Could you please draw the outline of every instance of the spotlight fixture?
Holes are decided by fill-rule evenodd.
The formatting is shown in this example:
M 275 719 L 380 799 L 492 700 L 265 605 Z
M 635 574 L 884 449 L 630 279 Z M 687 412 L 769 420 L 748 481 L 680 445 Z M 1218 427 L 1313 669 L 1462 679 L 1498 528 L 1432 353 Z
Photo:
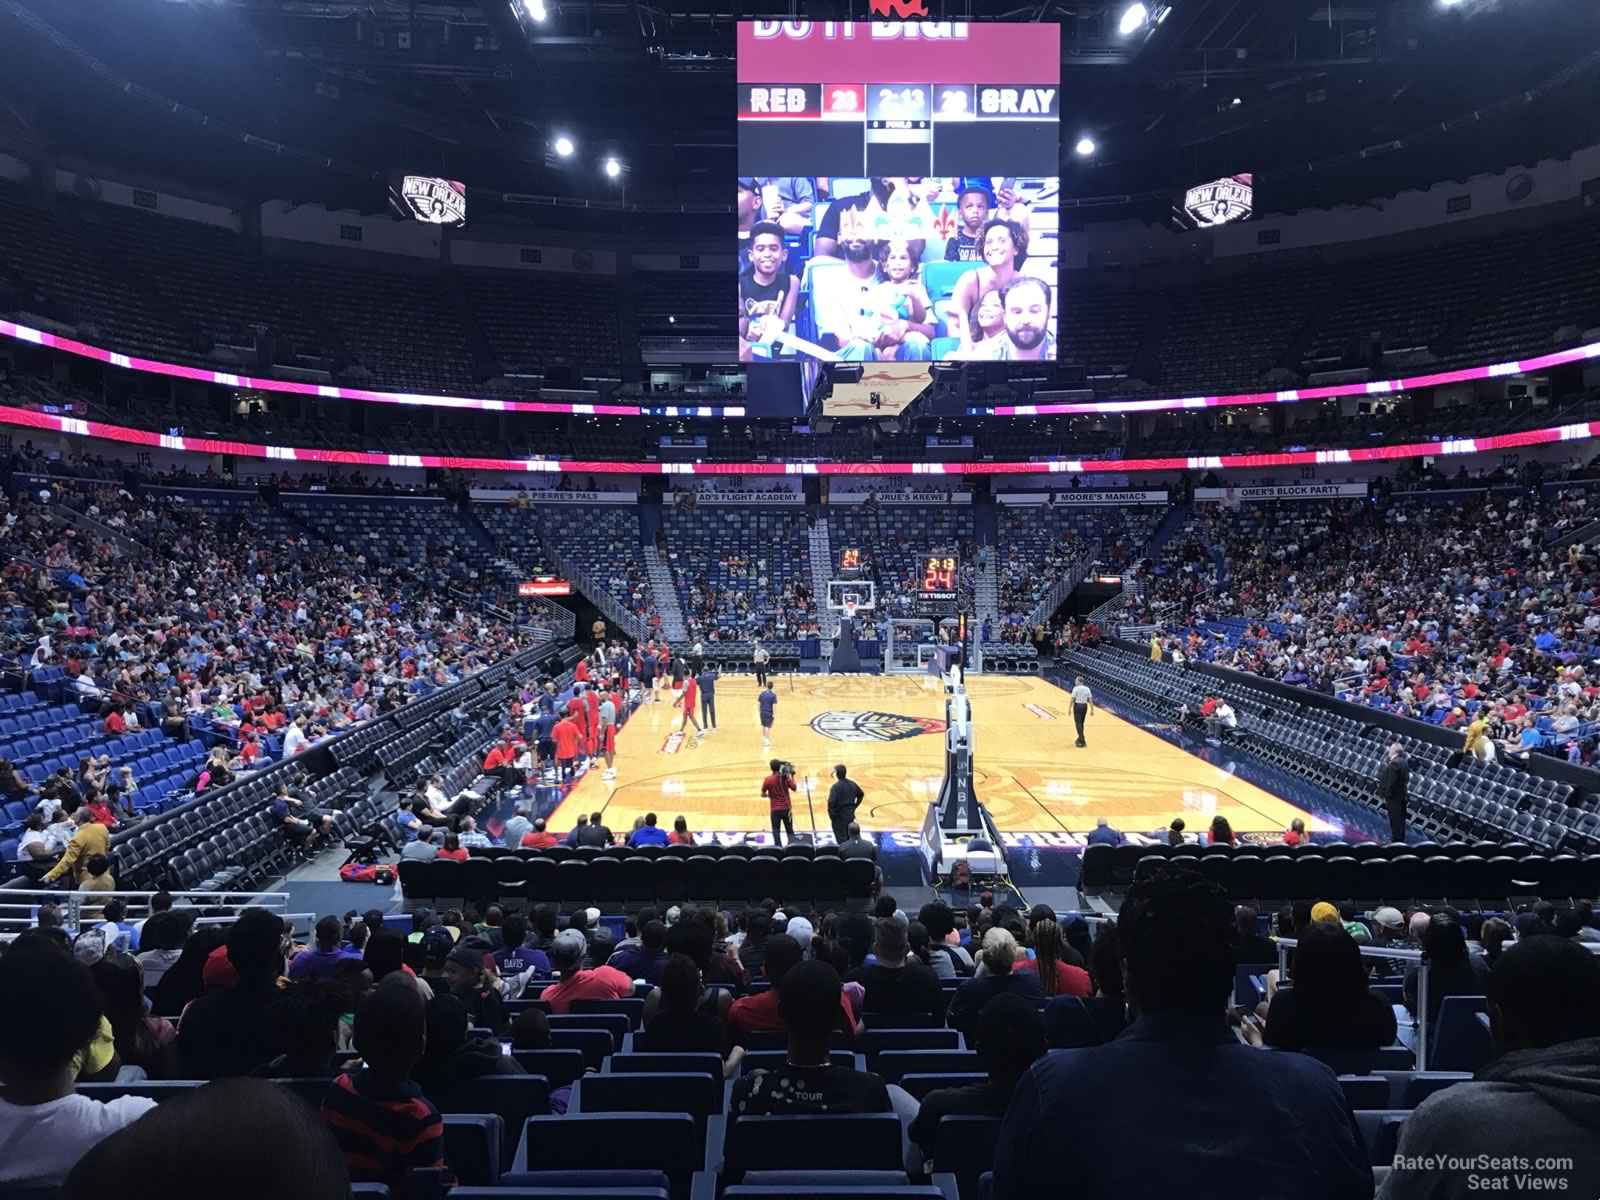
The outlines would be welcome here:
M 604 163 L 604 169 L 605 173 L 609 178 L 616 179 L 622 174 L 622 165 L 619 160 L 614 157 L 608 157 Z
M 543 22 L 547 16 L 546 6 L 544 0 L 523 0 L 523 10 L 529 18 L 537 22 Z
M 563 134 L 557 136 L 552 143 L 553 149 L 558 156 L 565 158 L 570 157 L 575 151 L 575 144 L 569 136 Z
M 1090 136 L 1084 134 L 1077 142 L 1075 146 L 1075 152 L 1081 157 L 1089 157 L 1093 155 L 1097 148 L 1096 144 Z
M 1123 12 L 1119 21 L 1119 33 L 1124 36 L 1130 35 L 1147 24 L 1149 14 L 1146 5 L 1136 2 L 1129 5 Z

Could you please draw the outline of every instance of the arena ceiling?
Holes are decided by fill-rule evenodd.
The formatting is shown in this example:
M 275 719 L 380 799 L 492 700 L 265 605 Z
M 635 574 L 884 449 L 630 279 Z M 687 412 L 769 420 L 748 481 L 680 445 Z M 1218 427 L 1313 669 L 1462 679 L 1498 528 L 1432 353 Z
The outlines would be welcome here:
M 613 0 L 547 0 L 544 21 L 530 18 L 526 0 L 449 4 L 372 0 L 129 0 L 111 7 L 72 0 L 0 0 L 0 142 L 41 147 L 249 198 L 285 197 L 367 209 L 382 207 L 381 172 L 396 167 L 463 178 L 482 201 L 493 192 L 522 197 L 495 207 L 548 221 L 551 196 L 588 201 L 615 222 L 617 206 L 700 209 L 713 229 L 734 170 L 733 22 L 750 18 L 866 19 L 866 1 L 781 6 L 706 0 L 682 11 Z M 1176 189 L 1219 173 L 1254 172 L 1259 205 L 1274 211 L 1362 200 L 1449 178 L 1563 154 L 1600 136 L 1600 7 L 1587 0 L 1429 0 L 1172 0 L 1165 18 L 1128 37 L 1116 30 L 1125 2 L 1045 3 L 982 6 L 981 19 L 1050 20 L 1063 25 L 1063 189 L 1085 221 L 1134 213 L 1159 220 Z M 558 131 L 575 137 L 579 152 L 562 162 L 548 148 Z M 934 18 L 969 19 L 973 6 L 932 2 Z M 598 165 L 610 153 L 626 166 L 620 182 L 607 181 Z M 1071 152 L 1081 131 L 1100 147 L 1087 161 Z

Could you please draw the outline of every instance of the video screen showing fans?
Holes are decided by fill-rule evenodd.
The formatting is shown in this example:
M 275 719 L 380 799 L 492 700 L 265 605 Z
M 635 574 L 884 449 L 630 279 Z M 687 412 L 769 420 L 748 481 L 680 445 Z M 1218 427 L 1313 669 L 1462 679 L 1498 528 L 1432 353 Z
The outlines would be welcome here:
M 1057 350 L 1059 237 L 1059 29 L 1051 24 L 757 21 L 739 26 L 739 177 L 737 181 L 739 356 L 742 362 L 999 361 L 1055 358 Z
M 1057 340 L 1059 179 L 980 176 L 846 178 L 757 176 L 738 179 L 740 361 L 775 361 L 803 357 L 826 361 L 993 361 L 1055 358 Z

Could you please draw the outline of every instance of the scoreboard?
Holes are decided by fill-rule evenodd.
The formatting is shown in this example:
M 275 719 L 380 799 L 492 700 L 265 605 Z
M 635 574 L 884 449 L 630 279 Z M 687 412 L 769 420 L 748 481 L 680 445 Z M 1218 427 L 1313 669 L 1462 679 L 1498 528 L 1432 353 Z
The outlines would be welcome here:
M 935 83 L 915 78 L 915 61 L 899 64 L 892 78 L 810 83 L 740 83 L 738 94 L 738 158 L 741 174 L 760 176 L 794 175 L 800 167 L 809 176 L 1056 175 L 1059 169 L 1060 88 L 1054 83 Z
M 840 558 L 840 574 L 850 575 L 860 572 L 862 565 L 861 550 L 857 547 L 846 547 L 841 549 Z
M 833 177 L 948 176 L 1054 177 L 1059 175 L 1060 67 L 1059 26 L 1047 23 L 895 21 L 749 21 L 738 25 L 738 159 L 740 175 Z
M 921 572 L 920 591 L 922 599 L 929 602 L 956 601 L 957 579 L 959 571 L 959 559 L 954 553 L 936 552 L 923 555 L 921 559 Z

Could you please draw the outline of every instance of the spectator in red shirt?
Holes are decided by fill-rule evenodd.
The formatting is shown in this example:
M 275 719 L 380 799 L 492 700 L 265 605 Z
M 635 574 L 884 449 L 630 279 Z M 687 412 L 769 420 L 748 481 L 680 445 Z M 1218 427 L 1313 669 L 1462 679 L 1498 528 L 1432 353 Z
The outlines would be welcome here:
M 575 775 L 575 767 L 580 738 L 579 727 L 569 715 L 560 720 L 552 729 L 552 738 L 555 743 L 555 753 L 558 782 L 570 781 Z
M 1296 817 L 1291 822 L 1290 828 L 1284 833 L 1282 841 L 1286 844 L 1292 846 L 1299 845 L 1306 841 L 1306 832 L 1303 818 Z
M 514 756 L 507 738 L 502 737 L 489 752 L 483 763 L 484 774 L 498 776 L 501 780 L 504 788 L 509 789 L 520 785 L 522 781 L 514 767 Z
M 467 849 L 460 845 L 459 838 L 455 832 L 446 832 L 444 840 L 444 847 L 436 853 L 436 858 L 460 861 L 466 861 L 469 856 Z
M 1046 997 L 1058 995 L 1088 997 L 1093 994 L 1093 982 L 1085 969 L 1064 961 L 1066 946 L 1064 938 L 1056 921 L 1046 918 L 1034 922 L 1028 932 L 1028 938 L 1035 952 L 1036 958 L 1018 957 L 1013 970 L 1038 972 L 1042 989 Z
M 558 845 L 560 840 L 556 835 L 547 832 L 546 821 L 543 817 L 534 821 L 532 830 L 523 836 L 520 844 L 524 848 L 542 849 Z
M 770 773 L 761 786 L 761 795 L 769 800 L 772 834 L 775 845 L 781 845 L 780 828 L 786 829 L 791 843 L 794 837 L 791 794 L 798 789 L 792 773 L 784 769 L 788 765 L 777 759 L 769 761 Z M 686 717 L 691 706 L 685 703 Z
M 263 752 L 254 732 L 249 732 L 244 735 L 244 740 L 239 751 L 239 757 L 247 766 L 253 763 Z
M 618 999 L 631 997 L 634 993 L 634 982 L 623 972 L 607 965 L 586 970 L 581 967 L 588 950 L 588 943 L 581 931 L 569 928 L 560 932 L 543 948 L 560 981 L 542 991 L 541 997 L 548 1005 L 552 1014 L 567 1014 L 575 1001 L 586 999 Z
M 120 709 L 114 706 L 105 719 L 103 727 L 106 734 L 120 736 L 126 732 L 126 724 Z
M 727 1020 L 736 1044 L 745 1044 L 747 1034 L 757 1031 L 781 1030 L 785 1028 L 779 1009 L 779 984 L 788 970 L 803 959 L 804 953 L 796 940 L 786 934 L 776 934 L 767 939 L 762 973 L 771 985 L 767 990 L 735 1001 L 729 1011 Z M 857 1025 L 847 997 L 841 988 L 839 1011 L 835 1027 L 837 1031 L 852 1039 L 857 1033 Z

